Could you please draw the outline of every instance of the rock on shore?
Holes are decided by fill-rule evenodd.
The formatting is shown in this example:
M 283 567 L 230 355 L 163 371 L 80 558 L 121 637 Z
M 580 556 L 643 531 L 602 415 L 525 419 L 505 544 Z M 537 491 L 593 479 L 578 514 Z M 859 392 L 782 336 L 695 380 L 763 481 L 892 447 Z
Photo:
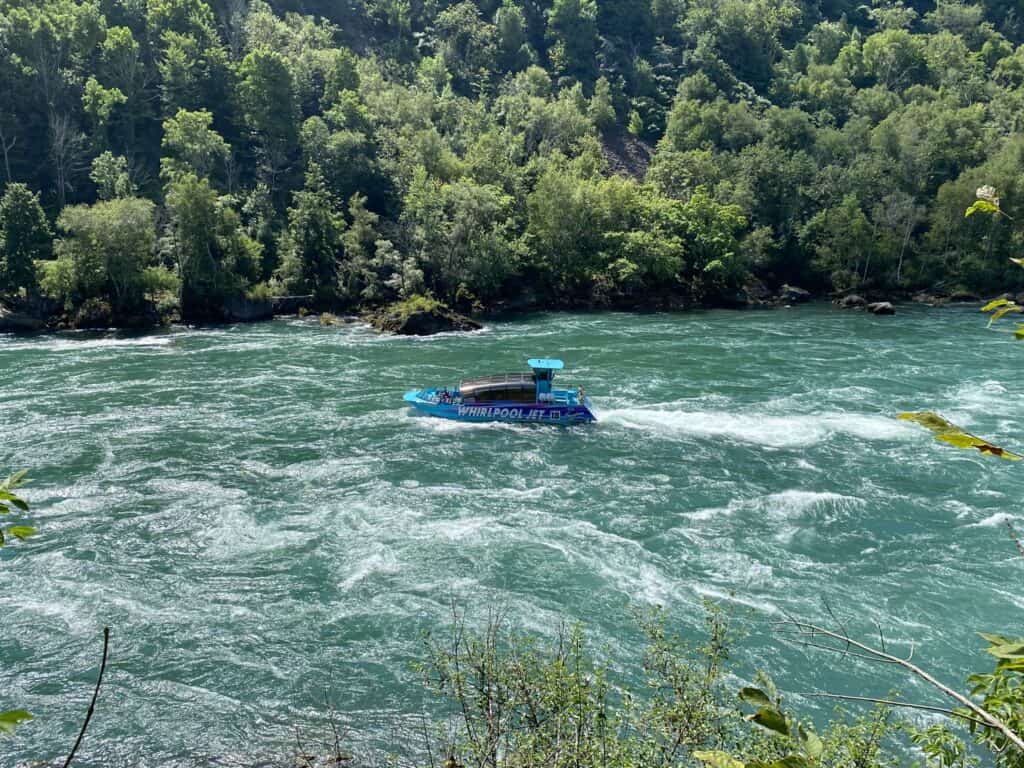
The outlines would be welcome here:
M 895 314 L 895 307 L 889 302 L 874 302 L 869 304 L 868 304 L 866 308 L 868 312 L 878 315 L 891 315 Z
M 16 332 L 37 331 L 45 328 L 45 320 L 39 317 L 29 313 L 16 311 L 0 304 L 0 332 Z
M 834 299 L 833 303 L 843 309 L 849 309 L 864 310 L 872 314 L 881 315 L 891 315 L 895 314 L 895 307 L 890 301 L 869 301 L 857 294 L 849 294 L 840 298 Z
M 802 288 L 788 284 L 784 284 L 781 288 L 778 297 L 778 301 L 791 304 L 808 302 L 812 297 L 810 292 Z
M 430 335 L 443 332 L 480 330 L 482 326 L 475 321 L 455 312 L 441 302 L 425 297 L 414 297 L 405 301 L 394 304 L 368 316 L 367 320 L 380 331 L 399 335 Z
M 843 308 L 861 308 L 865 307 L 867 303 L 865 299 L 859 295 L 855 294 L 850 294 L 835 301 L 836 304 Z

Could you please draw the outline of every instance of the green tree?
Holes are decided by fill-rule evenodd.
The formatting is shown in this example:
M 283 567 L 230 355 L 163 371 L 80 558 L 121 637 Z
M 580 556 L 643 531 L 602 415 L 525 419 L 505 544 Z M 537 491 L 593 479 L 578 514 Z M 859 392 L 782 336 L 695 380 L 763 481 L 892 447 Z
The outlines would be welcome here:
M 414 252 L 436 294 L 456 301 L 461 289 L 476 299 L 490 299 L 498 294 L 504 281 L 517 270 L 520 247 L 515 234 L 515 224 L 512 218 L 512 198 L 498 188 L 462 180 L 445 184 L 429 177 L 425 169 L 420 166 L 403 204 L 403 221 L 409 229 Z
M 381 274 L 380 267 L 387 267 L 392 265 L 378 263 L 375 258 L 379 236 L 377 227 L 380 216 L 366 208 L 367 198 L 357 193 L 350 198 L 348 207 L 350 223 L 342 238 L 344 257 L 340 270 L 339 278 L 342 294 L 352 300 L 377 299 L 383 296 L 382 288 L 393 269 L 386 274 Z
M 38 194 L 32 193 L 26 185 L 18 183 L 8 184 L 0 201 L 0 292 L 15 293 L 22 289 L 32 292 L 36 289 L 36 275 L 34 261 L 43 257 L 49 252 L 52 231 L 40 204 Z
M 214 110 L 224 108 L 230 91 L 230 76 L 227 55 L 220 41 L 212 8 L 205 0 L 153 0 L 146 4 L 146 23 L 149 38 L 155 48 L 163 117 L 171 117 L 180 109 L 196 110 L 204 108 Z
M 552 43 L 549 53 L 553 66 L 558 74 L 588 82 L 592 81 L 596 72 L 597 22 L 597 5 L 595 0 L 555 0 L 547 12 L 548 36 Z
M 871 263 L 871 256 L 875 246 L 873 229 L 854 195 L 846 195 L 840 205 L 817 213 L 802 227 L 800 234 L 801 244 L 813 254 L 812 266 L 829 277 L 832 285 L 841 290 L 857 288 L 867 278 Z
M 688 256 L 687 261 L 688 273 L 684 274 L 684 279 L 689 283 L 691 293 L 696 300 L 720 298 L 734 291 L 746 273 L 746 265 L 741 252 L 740 236 L 747 226 L 747 220 L 740 206 L 718 202 L 703 188 L 698 188 L 682 206 L 679 213 L 685 234 L 684 241 Z
M 115 313 L 127 312 L 138 307 L 143 300 L 143 272 L 153 261 L 155 241 L 154 204 L 144 199 L 125 197 L 98 202 L 91 206 L 82 205 L 70 206 L 62 211 L 57 223 L 61 234 L 55 246 L 59 259 L 68 260 L 72 266 L 75 296 L 78 300 L 99 299 L 108 300 Z
M 157 62 L 163 117 L 171 117 L 181 109 L 194 110 L 208 109 L 223 110 L 231 91 L 231 77 L 227 55 L 219 45 L 216 36 L 210 37 L 210 31 L 197 36 L 167 30 L 161 37 L 160 56 Z
M 95 77 L 90 76 L 86 83 L 82 98 L 83 107 L 85 112 L 93 122 L 95 129 L 95 134 L 102 139 L 102 144 L 107 145 L 109 141 L 106 135 L 108 131 L 113 113 L 116 108 L 126 103 L 127 98 L 118 88 L 104 88 Z
M 94 54 L 105 33 L 106 21 L 97 2 L 75 2 L 71 0 L 47 0 L 30 5 L 15 5 L 4 8 L 4 53 L 11 58 L 17 76 L 27 77 L 26 88 L 22 93 L 18 113 L 38 116 L 31 128 L 38 132 L 38 149 L 33 154 L 36 162 L 46 163 L 50 172 L 45 178 L 47 187 L 53 187 L 60 207 L 64 205 L 68 193 L 73 192 L 79 173 L 84 170 L 82 161 L 88 145 L 81 129 L 82 91 L 89 77 Z
M 298 140 L 298 117 L 293 76 L 288 63 L 282 55 L 265 47 L 248 53 L 238 67 L 237 96 L 246 125 L 254 135 L 261 150 L 264 178 L 272 190 L 276 189 L 278 176 L 286 169 Z
M 471 0 L 465 0 L 447 8 L 438 15 L 435 24 L 438 47 L 446 67 L 453 74 L 455 86 L 465 93 L 479 93 L 484 90 L 490 75 L 490 68 L 494 65 L 497 53 L 495 27 L 483 20 L 477 7 Z
M 322 301 L 331 301 L 337 296 L 338 286 L 339 261 L 343 255 L 343 237 L 345 222 L 336 200 L 327 188 L 322 171 L 316 163 L 311 163 L 307 171 L 304 189 L 295 193 L 292 206 L 288 211 L 288 226 L 283 234 L 280 248 L 282 262 L 279 272 L 288 289 L 300 293 L 313 293 Z
M 224 168 L 230 154 L 230 148 L 225 140 L 212 128 L 213 115 L 207 110 L 191 111 L 179 109 L 175 116 L 162 122 L 164 134 L 162 146 L 170 155 L 161 160 L 161 175 L 169 180 L 186 173 L 192 173 L 201 178 L 211 178 L 216 171 Z
M 505 0 L 495 13 L 494 22 L 499 53 L 498 58 L 498 66 L 501 72 L 517 72 L 529 65 L 535 57 L 527 36 L 528 31 L 526 18 L 522 8 L 510 0 Z
M 357 92 L 359 86 L 359 76 L 357 68 L 358 58 L 348 49 L 343 48 L 332 51 L 324 76 L 324 97 L 322 108 L 326 111 L 343 91 Z
M 142 50 L 131 29 L 124 26 L 112 26 L 107 29 L 107 34 L 100 47 L 100 60 L 97 68 L 102 82 L 107 83 L 110 88 L 115 89 L 124 96 L 122 108 L 118 111 L 119 121 L 115 115 L 114 125 L 124 128 L 122 147 L 135 151 L 139 125 L 149 113 L 149 107 L 146 102 L 148 73 L 146 65 L 142 58 Z
M 134 196 L 136 190 L 128 171 L 127 159 L 122 156 L 116 156 L 107 151 L 93 159 L 90 177 L 96 187 L 98 197 L 102 200 L 130 197 Z
M 588 113 L 595 126 L 603 133 L 610 131 L 614 128 L 616 121 L 616 115 L 613 102 L 610 83 L 604 76 L 596 81 L 594 93 L 589 104 Z
M 247 234 L 230 198 L 218 196 L 208 181 L 187 172 L 169 184 L 167 199 L 169 226 L 164 248 L 176 265 L 181 281 L 181 317 L 188 321 L 221 319 L 225 302 L 241 294 L 258 273 L 261 254 L 261 246 Z

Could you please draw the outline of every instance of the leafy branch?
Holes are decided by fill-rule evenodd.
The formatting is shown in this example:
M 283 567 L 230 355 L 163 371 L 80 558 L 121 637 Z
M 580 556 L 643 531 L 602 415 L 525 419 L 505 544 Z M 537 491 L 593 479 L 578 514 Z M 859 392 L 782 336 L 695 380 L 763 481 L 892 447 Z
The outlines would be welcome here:
M 1012 313 L 1020 313 L 1024 312 L 1024 306 L 1019 305 L 1015 301 L 1005 298 L 1000 298 L 992 301 L 983 306 L 981 311 L 987 313 L 992 312 L 988 325 L 990 327 L 997 321 L 1006 315 Z M 1015 338 L 1019 340 L 1024 340 L 1024 324 L 1020 324 L 1014 333 Z M 1024 259 L 1012 259 L 1014 262 L 1024 264 Z
M 967 432 L 932 411 L 908 412 L 897 414 L 898 419 L 912 421 L 930 430 L 936 435 L 936 439 L 959 448 L 967 449 L 974 448 L 982 453 L 1014 461 L 1024 459 L 1024 457 Z
M 11 514 L 13 508 L 23 513 L 27 513 L 30 509 L 28 503 L 13 491 L 26 484 L 27 470 L 22 470 L 6 478 L 0 485 L 0 515 L 6 515 Z M 17 726 L 34 718 L 29 712 L 19 709 L 0 711 L 0 735 L 11 735 Z M 4 545 L 6 540 L 11 537 L 22 540 L 36 533 L 36 529 L 30 526 L 16 525 L 5 529 L 0 526 L 0 548 Z
M 965 217 L 969 217 L 977 213 L 985 213 L 993 216 L 993 227 L 1000 216 L 1012 222 L 1014 220 L 1002 210 L 1000 198 L 995 188 L 986 184 L 976 190 L 976 201 L 965 211 Z M 1000 298 L 986 304 L 981 311 L 987 313 L 992 313 L 989 323 L 989 327 L 1007 314 L 1015 314 L 1024 313 L 1024 307 L 1010 299 Z M 1014 333 L 1015 339 L 1024 340 L 1024 324 L 1019 324 Z M 1016 258 L 1010 257 L 1010 261 L 1024 268 L 1024 258 Z
M 1005 213 L 1001 208 L 1001 202 L 995 187 L 988 185 L 984 185 L 976 190 L 976 201 L 965 211 L 965 217 L 969 217 L 977 213 L 986 213 L 998 216 L 1002 216 L 1008 220 L 1013 221 L 1012 217 Z
M 23 470 L 6 478 L 0 485 L 0 515 L 9 515 L 12 511 L 12 507 L 26 514 L 29 510 L 29 504 L 13 492 L 26 483 L 27 470 Z M 0 528 L 0 546 L 3 546 L 9 537 L 23 540 L 36 533 L 36 529 L 32 527 L 23 525 L 15 525 L 6 529 Z
M 7 735 L 12 734 L 17 726 L 34 718 L 30 713 L 24 710 L 9 710 L 0 713 L 0 734 Z
M 788 747 L 789 754 L 773 761 L 755 760 L 744 762 L 721 750 L 694 751 L 694 756 L 711 768 L 809 768 L 820 765 L 825 746 L 822 740 L 812 728 L 801 723 L 783 710 L 781 698 L 770 681 L 762 676 L 768 691 L 755 687 L 744 687 L 739 692 L 739 699 L 754 708 L 755 712 L 746 716 L 747 720 L 777 735 Z

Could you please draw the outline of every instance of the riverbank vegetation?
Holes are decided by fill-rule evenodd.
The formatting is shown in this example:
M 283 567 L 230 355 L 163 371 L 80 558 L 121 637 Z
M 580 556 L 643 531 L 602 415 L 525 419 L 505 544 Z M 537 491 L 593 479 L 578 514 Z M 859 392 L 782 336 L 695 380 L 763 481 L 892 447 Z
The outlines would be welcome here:
M 669 617 L 660 609 L 635 614 L 647 646 L 635 669 L 612 665 L 594 646 L 582 627 L 563 627 L 547 638 L 522 633 L 496 612 L 474 628 L 455 610 L 448 633 L 426 637 L 422 660 L 415 666 L 434 698 L 421 733 L 384 749 L 389 756 L 353 754 L 332 710 L 322 737 L 314 729 L 298 730 L 297 766 L 399 764 L 452 768 L 520 768 L 524 766 L 588 766 L 614 768 L 693 766 L 703 768 L 893 768 L 903 764 L 928 768 L 974 768 L 985 760 L 1009 768 L 1024 761 L 1020 736 L 1024 699 L 1019 684 L 1024 652 L 1018 640 L 984 634 L 988 652 L 996 659 L 993 671 L 971 676 L 969 696 L 941 683 L 924 670 L 888 650 L 872 646 L 846 634 L 846 622 L 832 630 L 795 619 L 780 622 L 810 654 L 833 653 L 836 659 L 877 661 L 881 669 L 898 669 L 927 682 L 938 698 L 934 703 L 909 700 L 897 694 L 888 699 L 818 692 L 782 693 L 767 674 L 746 669 L 735 657 L 739 633 L 734 617 L 713 603 L 705 603 L 705 634 L 694 643 L 671 632 Z M 817 725 L 791 704 L 819 696 L 843 701 L 854 710 L 837 709 L 829 720 Z M 898 687 L 905 681 L 895 674 L 882 682 Z M 755 685 L 739 687 L 743 675 L 753 675 Z
M 565 0 L 416 3 L 388 0 L 295 4 L 257 0 L 0 0 L 0 291 L 10 303 L 67 315 L 83 324 L 174 315 L 190 320 L 221 319 L 229 303 L 298 293 L 323 310 L 371 307 L 427 293 L 461 310 L 510 304 L 664 306 L 744 303 L 751 282 L 799 283 L 814 290 L 904 292 L 919 288 L 996 292 L 1024 287 L 1006 258 L 1019 253 L 1020 236 L 1005 220 L 962 216 L 981 182 L 1001 189 L 1006 217 L 1020 219 L 1024 153 L 1024 21 L 1007 0 L 908 0 L 865 4 L 851 0 Z

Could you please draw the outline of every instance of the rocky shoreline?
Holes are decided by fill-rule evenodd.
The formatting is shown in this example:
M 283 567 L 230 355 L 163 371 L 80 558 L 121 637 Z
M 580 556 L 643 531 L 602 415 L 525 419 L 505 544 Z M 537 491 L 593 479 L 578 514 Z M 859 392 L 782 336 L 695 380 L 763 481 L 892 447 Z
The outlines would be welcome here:
M 760 282 L 751 282 L 732 299 L 705 305 L 673 304 L 653 308 L 668 311 L 721 308 L 783 308 L 795 305 L 829 300 L 839 308 L 879 315 L 895 315 L 897 303 L 910 302 L 931 307 L 984 302 L 984 298 L 965 291 L 925 291 L 899 296 L 866 293 L 816 294 L 795 285 L 784 284 L 773 291 Z M 161 315 L 151 306 L 131 317 L 115 318 L 106 306 L 83 306 L 71 314 L 43 298 L 30 302 L 0 302 L 0 333 L 34 333 L 67 330 L 150 330 L 182 322 L 176 314 Z M 479 330 L 483 327 L 478 320 L 454 310 L 441 302 L 423 297 L 415 298 L 356 315 L 337 315 L 330 312 L 318 313 L 322 326 L 343 325 L 359 321 L 366 322 L 382 333 L 401 335 L 431 335 L 436 333 Z M 238 298 L 227 303 L 219 317 L 209 318 L 203 324 L 258 322 L 284 316 L 306 316 L 314 313 L 314 296 L 279 296 L 259 299 Z M 549 309 L 527 300 L 497 306 L 477 315 L 492 316 Z M 1002 295 L 1024 304 L 1024 293 Z M 652 308 L 636 306 L 636 310 Z

